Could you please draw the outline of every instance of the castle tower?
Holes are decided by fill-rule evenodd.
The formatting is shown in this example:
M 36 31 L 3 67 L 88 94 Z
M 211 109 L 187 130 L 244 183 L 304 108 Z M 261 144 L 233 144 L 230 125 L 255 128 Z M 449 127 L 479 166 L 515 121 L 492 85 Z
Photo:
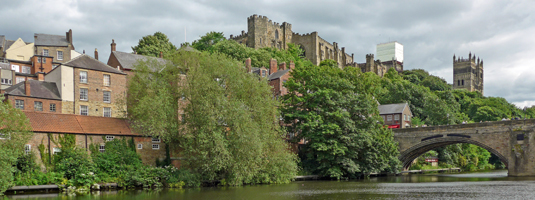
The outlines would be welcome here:
M 256 48 L 271 47 L 281 49 L 287 49 L 287 43 L 290 43 L 292 35 L 291 24 L 285 22 L 281 25 L 278 23 L 271 20 L 265 16 L 259 16 L 255 14 L 249 17 L 248 21 L 247 46 L 251 48 Z
M 476 56 L 471 54 L 471 51 L 468 58 L 456 58 L 455 54 L 453 57 L 453 89 L 465 89 L 469 91 L 478 91 L 484 95 L 483 84 L 483 61 L 478 58 L 476 61 Z

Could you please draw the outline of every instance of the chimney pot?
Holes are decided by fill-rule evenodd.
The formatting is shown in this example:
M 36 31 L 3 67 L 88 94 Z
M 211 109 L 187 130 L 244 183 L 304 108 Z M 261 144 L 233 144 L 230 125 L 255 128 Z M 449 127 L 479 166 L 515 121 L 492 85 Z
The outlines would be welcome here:
M 161 50 L 160 53 L 159 57 L 162 58 L 163 58 L 163 52 Z
M 113 52 L 116 51 L 116 42 L 115 44 L 114 39 L 112 39 L 111 47 L 111 51 Z
M 295 63 L 292 61 L 290 61 L 289 68 L 291 72 L 295 67 Z
M 250 73 L 252 69 L 251 66 L 251 58 L 247 58 L 245 62 L 245 66 L 246 66 L 247 73 Z
M 98 59 L 98 53 L 97 48 L 95 48 L 94 57 L 97 61 Z
M 285 70 L 286 68 L 286 63 L 284 62 L 280 64 L 279 65 L 279 70 Z

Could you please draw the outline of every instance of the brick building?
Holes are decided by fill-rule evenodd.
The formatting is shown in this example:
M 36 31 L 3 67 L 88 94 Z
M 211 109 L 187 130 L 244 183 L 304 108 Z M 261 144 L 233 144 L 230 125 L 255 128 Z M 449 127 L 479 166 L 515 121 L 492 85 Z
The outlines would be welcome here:
M 164 64 L 168 62 L 166 60 L 161 57 L 163 57 L 161 54 L 160 58 L 153 57 L 142 55 L 141 55 L 134 53 L 129 53 L 118 51 L 116 51 L 116 44 L 113 39 L 111 45 L 111 52 L 108 60 L 107 65 L 114 67 L 122 71 L 128 75 L 129 76 L 133 75 L 134 66 L 140 61 L 146 62 L 150 59 L 154 59 L 158 62 L 162 64 Z
M 400 103 L 398 104 L 391 104 L 379 105 L 378 107 L 380 116 L 382 117 L 385 124 L 386 126 L 387 124 L 389 128 L 406 128 L 411 127 L 411 119 L 413 116 L 408 104 L 406 103 Z
M 126 103 L 122 101 L 126 94 L 126 74 L 95 59 L 85 54 L 74 59 L 55 68 L 45 76 L 45 81 L 56 83 L 62 100 L 62 113 L 69 114 L 74 114 L 94 116 L 115 117 L 123 117 L 126 110 Z
M 140 156 L 144 164 L 155 165 L 156 160 L 163 160 L 166 156 L 164 144 L 157 138 L 147 137 L 133 132 L 127 121 L 123 119 L 99 117 L 52 113 L 27 111 L 23 111 L 29 120 L 31 128 L 34 133 L 33 137 L 26 145 L 26 152 L 35 154 L 38 162 L 42 162 L 41 153 L 37 146 L 42 144 L 45 148 L 44 155 L 48 154 L 52 156 L 56 153 L 60 151 L 60 145 L 55 143 L 59 135 L 70 134 L 75 134 L 76 147 L 84 149 L 90 153 L 89 149 L 91 145 L 96 145 L 100 151 L 105 151 L 105 143 L 112 140 L 125 138 L 129 139 L 133 139 L 136 146 L 136 151 Z M 178 167 L 180 163 L 175 163 Z
M 46 112 L 61 113 L 62 107 L 62 103 L 59 92 L 57 89 L 56 83 L 52 82 L 45 82 L 43 76 L 44 76 L 41 72 L 39 75 L 40 80 L 29 80 L 21 82 L 5 90 L 4 96 L 5 95 L 7 100 L 11 103 L 13 107 L 26 111 Z

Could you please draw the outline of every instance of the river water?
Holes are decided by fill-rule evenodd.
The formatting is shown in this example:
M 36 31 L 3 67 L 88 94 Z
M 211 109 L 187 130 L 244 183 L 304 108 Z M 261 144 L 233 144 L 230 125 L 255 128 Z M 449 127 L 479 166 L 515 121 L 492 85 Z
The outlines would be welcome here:
M 222 187 L 187 189 L 174 189 L 155 191 L 148 190 L 112 191 L 106 191 L 94 192 L 90 195 L 74 195 L 69 196 L 64 194 L 16 195 L 7 197 L 19 199 L 23 198 L 64 199 L 138 200 L 145 199 L 156 199 L 173 200 L 180 199 L 213 200 L 257 199 L 262 200 L 288 200 L 305 199 L 309 200 L 332 199 L 452 199 L 535 199 L 535 177 L 507 177 L 506 170 L 484 172 L 452 174 L 430 174 L 408 175 L 389 177 L 374 177 L 362 180 L 340 181 L 298 181 L 287 184 L 273 185 L 258 185 L 238 187 Z

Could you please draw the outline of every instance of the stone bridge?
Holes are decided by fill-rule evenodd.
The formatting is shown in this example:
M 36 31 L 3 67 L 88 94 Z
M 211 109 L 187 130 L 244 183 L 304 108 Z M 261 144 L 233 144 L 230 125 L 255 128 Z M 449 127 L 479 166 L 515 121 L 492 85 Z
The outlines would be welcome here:
M 394 129 L 394 138 L 399 144 L 399 150 L 400 154 L 399 158 L 402 163 L 404 169 L 408 169 L 414 159 L 428 151 L 437 148 L 458 143 L 470 143 L 481 147 L 498 156 L 507 167 L 509 176 L 535 176 L 535 141 L 531 142 L 535 137 L 535 119 L 529 119 L 527 120 L 517 120 L 479 123 L 436 126 L 415 128 L 399 129 Z M 534 143 L 534 145 L 529 144 Z

